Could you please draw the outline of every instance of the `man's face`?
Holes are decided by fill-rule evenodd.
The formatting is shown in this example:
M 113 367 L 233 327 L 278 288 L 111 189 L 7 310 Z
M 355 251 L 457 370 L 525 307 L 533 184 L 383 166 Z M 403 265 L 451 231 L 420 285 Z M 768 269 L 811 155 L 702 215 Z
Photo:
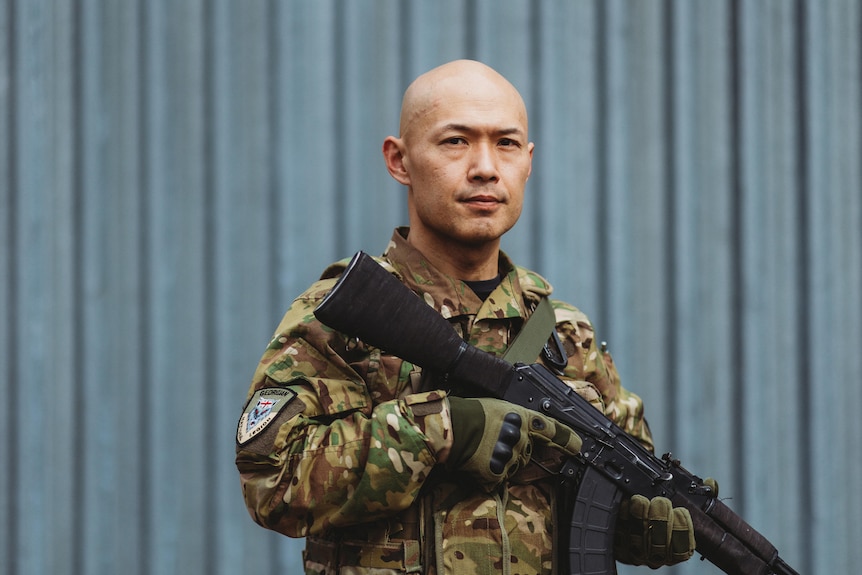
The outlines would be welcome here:
M 483 78 L 475 78 L 465 83 L 462 78 L 449 78 L 437 83 L 408 123 L 402 138 L 403 163 L 407 184 L 411 234 L 419 234 L 439 247 L 474 246 L 495 242 L 516 223 L 522 209 L 525 184 L 530 174 L 533 144 L 527 141 L 527 118 L 521 99 L 510 85 Z

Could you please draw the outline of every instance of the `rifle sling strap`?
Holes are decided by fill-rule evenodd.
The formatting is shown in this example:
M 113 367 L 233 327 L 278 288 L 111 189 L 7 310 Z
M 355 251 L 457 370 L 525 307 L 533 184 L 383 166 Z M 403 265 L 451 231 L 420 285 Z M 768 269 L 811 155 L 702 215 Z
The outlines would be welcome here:
M 538 305 L 508 348 L 503 357 L 508 363 L 523 363 L 527 364 L 534 363 L 539 356 L 555 329 L 556 321 L 553 307 L 547 297 L 542 297 Z

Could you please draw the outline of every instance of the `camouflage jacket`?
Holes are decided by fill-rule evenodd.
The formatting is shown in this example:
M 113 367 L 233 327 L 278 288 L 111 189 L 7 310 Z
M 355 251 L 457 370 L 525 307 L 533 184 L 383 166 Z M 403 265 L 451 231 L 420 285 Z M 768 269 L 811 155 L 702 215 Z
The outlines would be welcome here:
M 293 537 L 307 537 L 304 559 L 306 574 L 426 573 L 432 575 L 474 573 L 549 574 L 553 572 L 554 494 L 544 471 L 529 465 L 496 492 L 488 495 L 457 473 L 436 464 L 440 455 L 452 445 L 445 389 L 429 390 L 419 368 L 325 327 L 314 318 L 312 311 L 333 286 L 346 261 L 338 263 L 295 300 L 278 327 L 255 372 L 237 434 L 237 463 L 246 504 L 253 519 L 262 526 Z M 451 322 L 468 342 L 497 356 L 503 353 L 541 297 L 551 294 L 551 286 L 539 275 L 516 266 L 500 253 L 501 283 L 483 303 L 463 282 L 437 272 L 406 240 L 407 228 L 395 232 L 380 262 Z M 559 334 L 569 357 L 564 379 L 618 424 L 652 448 L 640 398 L 622 388 L 610 355 L 597 346 L 589 319 L 575 307 L 552 299 Z

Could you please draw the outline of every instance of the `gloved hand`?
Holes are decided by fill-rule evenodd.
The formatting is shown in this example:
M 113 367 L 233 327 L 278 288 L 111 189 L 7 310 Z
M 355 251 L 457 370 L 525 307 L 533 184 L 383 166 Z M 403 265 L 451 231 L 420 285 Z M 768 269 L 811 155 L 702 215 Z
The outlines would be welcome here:
M 502 400 L 491 398 L 463 398 L 448 396 L 452 424 L 453 442 L 446 464 L 451 468 L 461 470 L 469 474 L 487 491 L 491 491 L 529 462 L 534 442 L 539 442 L 558 449 L 568 455 L 574 455 L 579 452 L 582 442 L 580 437 L 568 427 L 539 413 Z
M 628 500 L 624 500 L 621 504 L 616 526 L 614 551 L 616 560 L 633 565 L 647 565 L 652 568 L 679 563 L 688 560 L 693 554 L 696 546 L 692 521 L 689 511 L 683 507 L 673 508 L 671 500 L 663 497 L 656 497 L 650 500 L 640 495 L 634 495 Z

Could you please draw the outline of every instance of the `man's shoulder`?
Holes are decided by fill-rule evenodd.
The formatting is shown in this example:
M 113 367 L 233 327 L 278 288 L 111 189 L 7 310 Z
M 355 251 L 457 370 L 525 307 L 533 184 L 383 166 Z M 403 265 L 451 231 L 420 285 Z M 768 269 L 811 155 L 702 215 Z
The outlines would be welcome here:
M 352 257 L 339 260 L 329 265 L 323 272 L 318 281 L 322 281 L 337 280 L 345 271 L 352 259 Z M 391 273 L 396 273 L 394 268 L 387 260 L 382 257 L 376 256 L 372 256 L 372 259 Z
M 309 286 L 297 299 L 305 301 L 317 301 L 321 300 L 330 292 L 347 268 L 352 258 L 344 258 L 328 265 L 321 274 L 318 280 Z M 374 256 L 373 259 L 386 270 L 393 274 L 397 275 L 396 271 L 390 263 L 383 258 Z
M 550 297 L 554 291 L 550 282 L 540 274 L 524 267 L 515 265 L 519 281 L 527 299 L 537 300 L 543 297 L 548 297 L 552 303 L 557 323 L 570 322 L 575 325 L 582 324 L 592 325 L 587 315 L 577 307 L 568 302 Z
M 514 265 L 521 287 L 524 291 L 539 297 L 549 296 L 553 292 L 553 288 L 548 280 L 538 273 L 524 267 L 518 265 Z
M 554 309 L 556 319 L 558 323 L 569 322 L 575 325 L 592 325 L 590 319 L 585 313 L 575 306 L 567 302 L 559 300 L 552 300 L 552 304 Z
M 317 280 L 308 287 L 296 298 L 296 302 L 306 302 L 306 304 L 313 305 L 323 299 L 333 288 L 351 260 L 347 258 L 330 264 L 326 267 Z
M 553 293 L 553 288 L 550 282 L 544 277 L 538 273 L 525 267 L 516 264 L 503 252 L 501 252 L 501 261 L 503 266 L 509 267 L 511 276 L 513 270 L 517 280 L 517 285 L 516 290 L 519 288 L 524 301 L 528 308 L 534 309 L 541 299 L 548 298 Z

